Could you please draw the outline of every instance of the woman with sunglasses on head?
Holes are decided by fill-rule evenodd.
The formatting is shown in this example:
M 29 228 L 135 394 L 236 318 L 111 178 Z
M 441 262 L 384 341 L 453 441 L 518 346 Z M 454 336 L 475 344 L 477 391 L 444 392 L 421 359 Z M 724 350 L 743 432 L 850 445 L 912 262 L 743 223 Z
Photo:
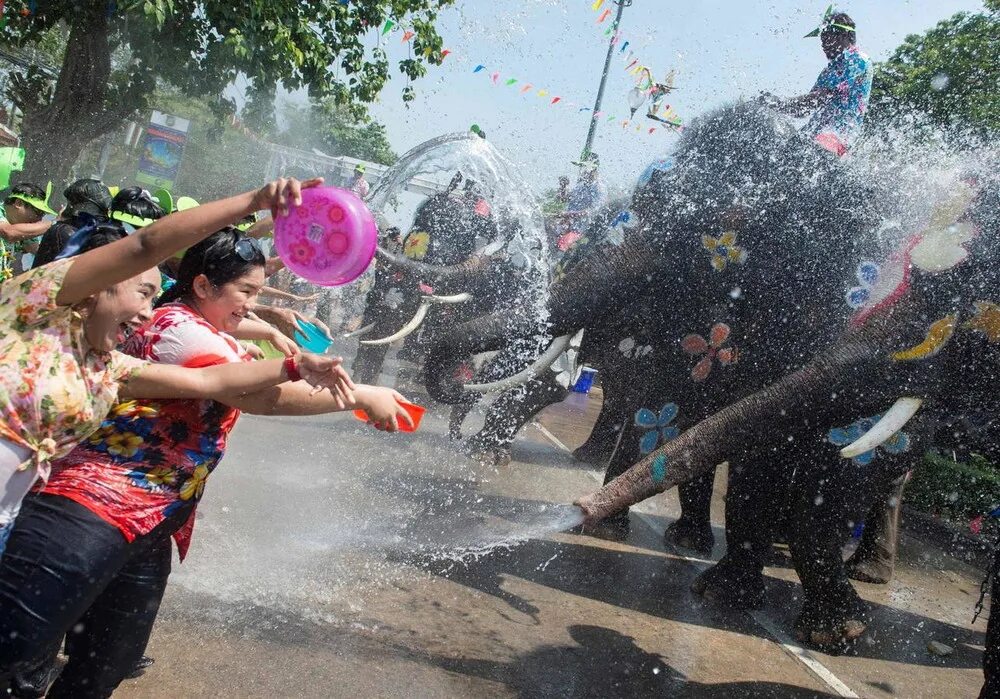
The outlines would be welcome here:
M 391 389 L 359 385 L 352 390 L 355 402 L 351 407 L 329 393 L 316 394 L 310 387 L 288 383 L 253 393 L 202 400 L 135 400 L 115 406 L 99 430 L 65 457 L 54 462 L 48 484 L 25 502 L 0 565 L 0 608 L 9 612 L 0 616 L 0 673 L 18 670 L 53 648 L 66 633 L 69 662 L 50 692 L 49 697 L 107 697 L 135 667 L 148 640 L 170 570 L 172 536 L 183 559 L 189 545 L 196 507 L 208 477 L 224 454 L 228 435 L 242 410 L 260 414 L 318 414 L 362 407 L 379 428 L 396 431 L 399 419 L 412 423 L 399 402 L 403 397 Z M 257 242 L 228 227 L 188 249 L 181 262 L 177 282 L 162 298 L 151 319 L 126 341 L 124 351 L 143 360 L 189 367 L 225 364 L 245 366 L 248 356 L 231 335 L 254 332 L 246 318 L 264 281 L 265 258 Z
M 251 210 L 263 208 L 285 211 L 289 198 L 299 199 L 301 185 L 295 180 L 278 180 L 258 190 L 167 217 L 132 235 L 71 258 L 59 260 L 0 284 L 0 547 L 22 499 L 37 478 L 47 476 L 50 460 L 64 455 L 97 429 L 118 398 L 207 398 L 255 391 L 303 376 L 315 385 L 331 387 L 344 402 L 350 402 L 351 384 L 338 359 L 308 355 L 260 362 L 248 367 L 223 366 L 192 369 L 147 363 L 114 350 L 128 330 L 151 316 L 151 303 L 159 289 L 160 276 L 154 265 L 177 250 L 193 245 L 215 230 Z M 90 231 L 81 229 L 66 248 L 78 247 Z

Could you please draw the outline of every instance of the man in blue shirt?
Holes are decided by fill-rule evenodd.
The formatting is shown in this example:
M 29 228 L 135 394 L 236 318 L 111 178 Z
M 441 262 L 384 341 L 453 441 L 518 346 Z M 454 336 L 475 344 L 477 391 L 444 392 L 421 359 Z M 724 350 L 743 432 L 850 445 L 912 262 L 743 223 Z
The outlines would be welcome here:
M 845 13 L 827 12 L 819 29 L 807 36 L 820 35 L 823 50 L 829 62 L 808 94 L 784 100 L 763 94 L 762 100 L 781 111 L 797 116 L 811 116 L 803 131 L 814 138 L 818 144 L 840 156 L 844 155 L 859 135 L 867 109 L 872 85 L 873 71 L 871 60 L 857 47 L 854 21 Z

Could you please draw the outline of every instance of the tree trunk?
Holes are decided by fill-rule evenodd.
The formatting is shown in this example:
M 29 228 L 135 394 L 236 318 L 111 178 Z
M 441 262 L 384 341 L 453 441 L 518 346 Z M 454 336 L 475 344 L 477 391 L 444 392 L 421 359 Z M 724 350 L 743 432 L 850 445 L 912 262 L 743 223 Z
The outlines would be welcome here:
M 119 127 L 136 106 L 129 108 L 121 104 L 109 105 L 107 100 L 111 67 L 111 47 L 109 39 L 109 23 L 104 2 L 82 3 L 73 20 L 61 69 L 50 102 L 40 102 L 37 94 L 17 94 L 18 107 L 23 111 L 22 144 L 26 152 L 25 168 L 19 179 L 44 186 L 47 181 L 53 181 L 59 189 L 82 150 L 90 141 Z

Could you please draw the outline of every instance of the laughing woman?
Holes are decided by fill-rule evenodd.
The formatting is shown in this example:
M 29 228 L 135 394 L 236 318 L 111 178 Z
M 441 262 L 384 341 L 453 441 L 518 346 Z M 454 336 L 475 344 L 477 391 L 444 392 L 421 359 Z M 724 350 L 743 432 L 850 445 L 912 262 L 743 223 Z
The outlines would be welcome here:
M 172 536 L 183 559 L 190 541 L 196 507 L 209 476 L 225 452 L 228 437 L 242 409 L 263 414 L 320 414 L 344 409 L 344 402 L 331 393 L 315 394 L 309 386 L 287 383 L 254 393 L 207 400 L 134 401 L 117 405 L 99 430 L 67 456 L 55 462 L 45 489 L 26 500 L 0 565 L 0 635 L 0 674 L 18 669 L 57 645 L 67 632 L 69 662 L 48 697 L 106 697 L 131 672 L 146 645 L 170 571 Z M 125 342 L 125 352 L 144 361 L 190 368 L 221 364 L 246 368 L 247 355 L 231 334 L 248 332 L 246 319 L 264 282 L 265 259 L 256 241 L 226 228 L 189 249 L 181 262 L 177 280 L 148 321 Z M 354 386 L 355 406 L 365 409 L 376 426 L 394 432 L 399 420 L 410 420 L 398 402 L 403 397 L 388 388 Z
M 151 301 L 159 290 L 159 273 L 154 266 L 177 251 L 195 244 L 213 231 L 261 207 L 285 212 L 288 200 L 300 198 L 300 184 L 294 180 L 278 180 L 259 190 L 209 204 L 164 218 L 135 234 L 69 259 L 58 260 L 0 284 L 0 548 L 23 497 L 38 477 L 46 478 L 51 459 L 63 456 L 97 429 L 118 398 L 211 398 L 256 391 L 300 377 L 337 392 L 344 400 L 349 400 L 350 381 L 335 359 L 308 355 L 257 363 L 248 367 L 223 366 L 195 369 L 152 364 L 114 350 L 130 327 L 151 315 Z M 78 243 L 87 238 L 81 231 Z

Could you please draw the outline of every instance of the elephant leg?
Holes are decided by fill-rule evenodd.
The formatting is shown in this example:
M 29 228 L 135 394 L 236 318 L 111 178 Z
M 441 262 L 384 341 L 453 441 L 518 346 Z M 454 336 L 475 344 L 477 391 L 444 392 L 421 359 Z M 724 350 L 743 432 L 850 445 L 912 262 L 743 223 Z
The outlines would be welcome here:
M 869 508 L 878 493 L 888 491 L 889 484 L 900 474 L 878 464 L 860 465 L 851 461 L 826 459 L 824 463 L 799 470 L 796 476 L 789 541 L 793 564 L 802 584 L 804 596 L 803 608 L 796 623 L 796 635 L 799 640 L 835 650 L 842 648 L 862 635 L 868 624 L 868 609 L 849 581 L 842 557 L 842 550 L 855 525 Z
M 667 545 L 672 545 L 691 550 L 703 555 L 710 555 L 714 546 L 714 536 L 711 525 L 710 509 L 714 486 L 715 468 L 703 475 L 679 485 L 679 496 L 681 507 L 681 517 L 668 526 L 664 534 L 664 540 Z
M 989 575 L 990 605 L 990 612 L 985 641 L 985 649 L 983 659 L 983 669 L 985 681 L 978 699 L 993 699 L 1000 696 L 1000 605 L 997 601 L 997 596 L 1000 589 L 1000 548 L 997 548 L 994 562 Z
M 481 431 L 468 439 L 465 444 L 465 448 L 468 453 L 493 456 L 495 461 L 510 462 L 510 445 L 520 429 L 545 407 L 561 401 L 568 395 L 568 391 L 556 381 L 551 371 L 545 377 L 530 381 L 520 388 L 502 393 L 490 406 L 487 412 L 485 424 Z
M 692 591 L 708 600 L 723 605 L 743 609 L 756 608 L 762 605 L 764 600 L 763 568 L 775 533 L 773 513 L 784 499 L 785 492 L 781 485 L 788 482 L 787 473 L 789 469 L 782 461 L 771 461 L 755 464 L 731 461 L 726 502 L 726 553 L 716 565 L 702 573 L 692 584 Z
M 622 428 L 628 417 L 628 410 L 623 401 L 605 387 L 604 396 L 604 401 L 596 421 L 587 440 L 573 451 L 574 458 L 585 463 L 596 465 L 607 463 L 611 456 Z
M 886 584 L 892 579 L 899 541 L 899 527 L 903 492 L 907 478 L 905 474 L 892 483 L 887 491 L 878 498 L 865 517 L 865 525 L 862 537 L 857 549 L 845 564 L 848 576 L 854 580 L 876 584 Z
M 381 373 L 385 358 L 389 348 L 389 345 L 360 345 L 352 365 L 352 377 L 355 382 L 367 384 L 376 384 Z

